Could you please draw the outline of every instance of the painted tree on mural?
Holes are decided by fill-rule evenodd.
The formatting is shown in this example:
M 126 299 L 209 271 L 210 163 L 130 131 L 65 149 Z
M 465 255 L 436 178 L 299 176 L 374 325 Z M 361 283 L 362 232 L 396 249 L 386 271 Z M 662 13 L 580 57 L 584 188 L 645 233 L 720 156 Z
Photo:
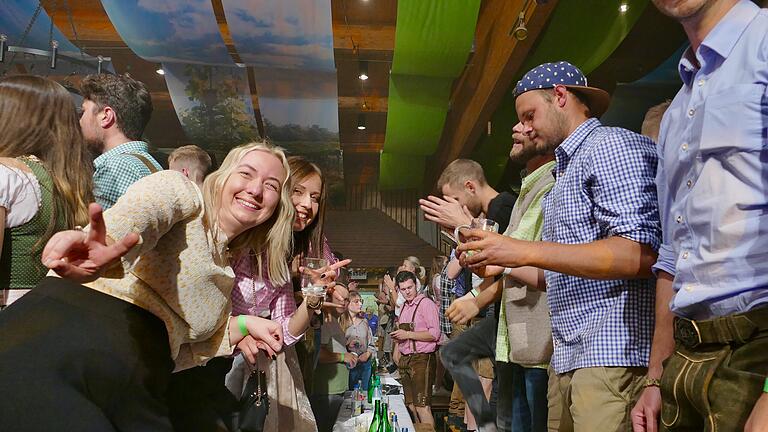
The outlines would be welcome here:
M 202 147 L 214 152 L 224 154 L 230 149 L 238 145 L 259 139 L 258 130 L 253 121 L 253 113 L 249 112 L 240 96 L 242 86 L 246 85 L 236 75 L 224 73 L 214 73 L 215 69 L 207 66 L 187 65 L 185 69 L 185 74 L 189 79 L 185 88 L 185 92 L 190 101 L 199 102 L 194 106 L 181 112 L 180 119 L 189 138 Z

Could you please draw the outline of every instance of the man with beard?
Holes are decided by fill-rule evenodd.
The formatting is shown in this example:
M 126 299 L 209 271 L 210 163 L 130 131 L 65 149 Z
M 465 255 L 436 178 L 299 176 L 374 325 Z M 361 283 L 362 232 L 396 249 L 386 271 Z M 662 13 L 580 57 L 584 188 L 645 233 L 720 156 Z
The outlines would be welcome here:
M 525 134 L 537 145 L 554 148 L 556 184 L 542 202 L 544 217 L 542 241 L 527 241 L 478 230 L 467 230 L 464 235 L 479 239 L 460 245 L 459 251 L 480 251 L 469 256 L 462 254 L 464 263 L 481 271 L 484 266 L 496 265 L 508 268 L 507 273 L 531 287 L 546 287 L 551 316 L 554 350 L 551 365 L 555 372 L 554 379 L 563 398 L 560 431 L 624 431 L 630 427 L 629 413 L 644 385 L 653 385 L 646 378 L 653 327 L 654 292 L 651 270 L 661 238 L 655 182 L 657 160 L 654 143 L 648 138 L 624 129 L 603 126 L 597 118 L 608 107 L 609 97 L 605 91 L 588 86 L 584 74 L 569 62 L 544 63 L 526 73 L 515 87 L 516 109 Z
M 160 165 L 148 152 L 148 145 L 141 138 L 153 109 L 150 95 L 145 85 L 127 75 L 98 74 L 85 77 L 80 85 L 83 98 L 80 125 L 85 139 L 92 152 L 97 156 L 94 161 L 94 194 L 96 202 L 105 210 L 113 206 L 119 197 L 123 195 L 128 187 L 141 178 L 162 169 Z
M 660 412 L 661 430 L 702 431 L 768 431 L 768 259 L 768 214 L 766 210 L 768 142 L 766 136 L 768 113 L 768 11 L 744 0 L 653 0 L 659 11 L 681 22 L 691 44 L 677 65 L 683 85 L 663 117 L 658 142 L 659 164 L 657 182 L 664 240 L 654 270 L 657 276 L 656 322 L 648 376 L 656 380 L 656 386 L 647 388 L 632 412 L 634 431 L 656 431 Z
M 499 431 L 520 431 L 543 432 L 548 428 L 548 376 L 547 369 L 552 353 L 552 338 L 545 292 L 529 288 L 508 275 L 482 290 L 476 297 L 469 294 L 454 302 L 447 312 L 450 319 L 462 323 L 476 316 L 480 309 L 500 300 L 501 309 L 496 333 L 488 338 L 474 340 L 475 351 L 461 353 L 467 356 L 486 355 L 490 352 L 496 361 L 496 372 L 500 384 L 498 397 L 496 426 Z M 519 122 L 513 129 L 513 145 L 510 151 L 510 161 L 525 164 L 519 196 L 513 209 L 505 235 L 521 240 L 540 241 L 543 225 L 542 200 L 555 184 L 552 170 L 555 164 L 553 148 L 533 142 L 522 133 L 523 127 Z M 549 404 L 554 411 L 560 409 L 559 395 L 553 394 Z M 485 276 L 500 274 L 504 269 L 487 269 Z M 558 426 L 554 420 L 549 427 L 556 430 Z

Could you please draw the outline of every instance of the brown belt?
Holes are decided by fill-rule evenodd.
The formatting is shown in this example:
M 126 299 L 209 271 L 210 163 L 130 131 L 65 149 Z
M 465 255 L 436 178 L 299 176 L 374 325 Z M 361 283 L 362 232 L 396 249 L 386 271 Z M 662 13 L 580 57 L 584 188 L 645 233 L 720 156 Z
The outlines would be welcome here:
M 768 329 L 768 307 L 762 307 L 745 313 L 729 315 L 708 320 L 690 320 L 675 316 L 674 323 L 674 337 L 677 342 L 688 348 L 695 348 L 701 345 L 710 344 L 718 344 L 723 345 L 733 343 L 743 344 L 747 342 L 759 332 Z

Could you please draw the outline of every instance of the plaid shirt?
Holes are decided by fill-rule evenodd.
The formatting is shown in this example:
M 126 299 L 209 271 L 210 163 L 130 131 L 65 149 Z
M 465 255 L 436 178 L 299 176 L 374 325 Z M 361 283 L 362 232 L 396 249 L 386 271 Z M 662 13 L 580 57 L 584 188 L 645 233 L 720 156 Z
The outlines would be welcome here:
M 447 264 L 440 274 L 440 303 L 439 307 L 440 317 L 440 326 L 441 332 L 447 336 L 452 333 L 452 324 L 446 316 L 446 311 L 450 306 L 454 290 L 455 281 L 451 279 L 447 276 Z
M 163 169 L 148 152 L 148 145 L 142 141 L 131 141 L 120 145 L 98 156 L 94 161 L 94 194 L 96 202 L 105 210 L 113 206 L 119 197 L 123 195 L 128 187 L 141 178 L 152 174 L 146 165 L 137 157 L 125 154 L 130 153 L 141 154 L 156 166 L 159 171 Z
M 280 324 L 283 330 L 284 346 L 294 345 L 305 334 L 292 335 L 289 330 L 288 325 L 297 308 L 291 280 L 280 286 L 276 286 L 271 280 L 259 277 L 254 267 L 253 258 L 250 254 L 244 254 L 233 261 L 232 266 L 235 273 L 235 284 L 231 295 L 232 303 L 232 316 L 241 315 L 250 315 L 268 318 Z M 323 252 L 322 257 L 327 260 L 330 265 L 337 262 L 325 238 L 323 238 Z M 262 274 L 267 274 L 267 259 L 262 258 Z
M 624 129 L 603 127 L 597 119 L 588 119 L 556 148 L 555 186 L 543 201 L 544 215 L 543 240 L 566 244 L 583 244 L 614 236 L 618 236 L 640 243 L 647 244 L 658 250 L 661 236 L 656 189 L 654 182 L 657 164 L 656 149 L 650 139 Z M 654 322 L 655 293 L 653 279 L 623 280 L 592 280 L 546 271 L 548 301 L 551 311 L 554 348 L 552 366 L 558 374 L 580 368 L 600 366 L 643 367 L 648 365 Z

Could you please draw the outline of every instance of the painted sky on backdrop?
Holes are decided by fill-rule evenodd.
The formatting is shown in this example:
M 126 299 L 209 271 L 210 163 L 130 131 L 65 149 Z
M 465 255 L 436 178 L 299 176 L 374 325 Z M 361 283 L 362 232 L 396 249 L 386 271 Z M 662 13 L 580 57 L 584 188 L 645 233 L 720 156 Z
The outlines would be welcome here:
M 309 127 L 316 125 L 333 133 L 339 133 L 338 116 L 337 83 L 333 53 L 333 38 L 330 0 L 222 0 L 229 29 L 238 52 L 245 63 L 253 67 L 262 116 L 272 124 L 281 126 L 291 124 Z
M 245 63 L 258 67 L 331 71 L 335 70 L 333 55 L 333 39 L 330 0 L 222 0 L 228 25 L 239 54 Z
M 221 37 L 210 0 L 102 0 L 102 4 L 111 21 L 126 44 L 138 55 L 148 61 L 196 63 L 231 65 L 233 62 Z

